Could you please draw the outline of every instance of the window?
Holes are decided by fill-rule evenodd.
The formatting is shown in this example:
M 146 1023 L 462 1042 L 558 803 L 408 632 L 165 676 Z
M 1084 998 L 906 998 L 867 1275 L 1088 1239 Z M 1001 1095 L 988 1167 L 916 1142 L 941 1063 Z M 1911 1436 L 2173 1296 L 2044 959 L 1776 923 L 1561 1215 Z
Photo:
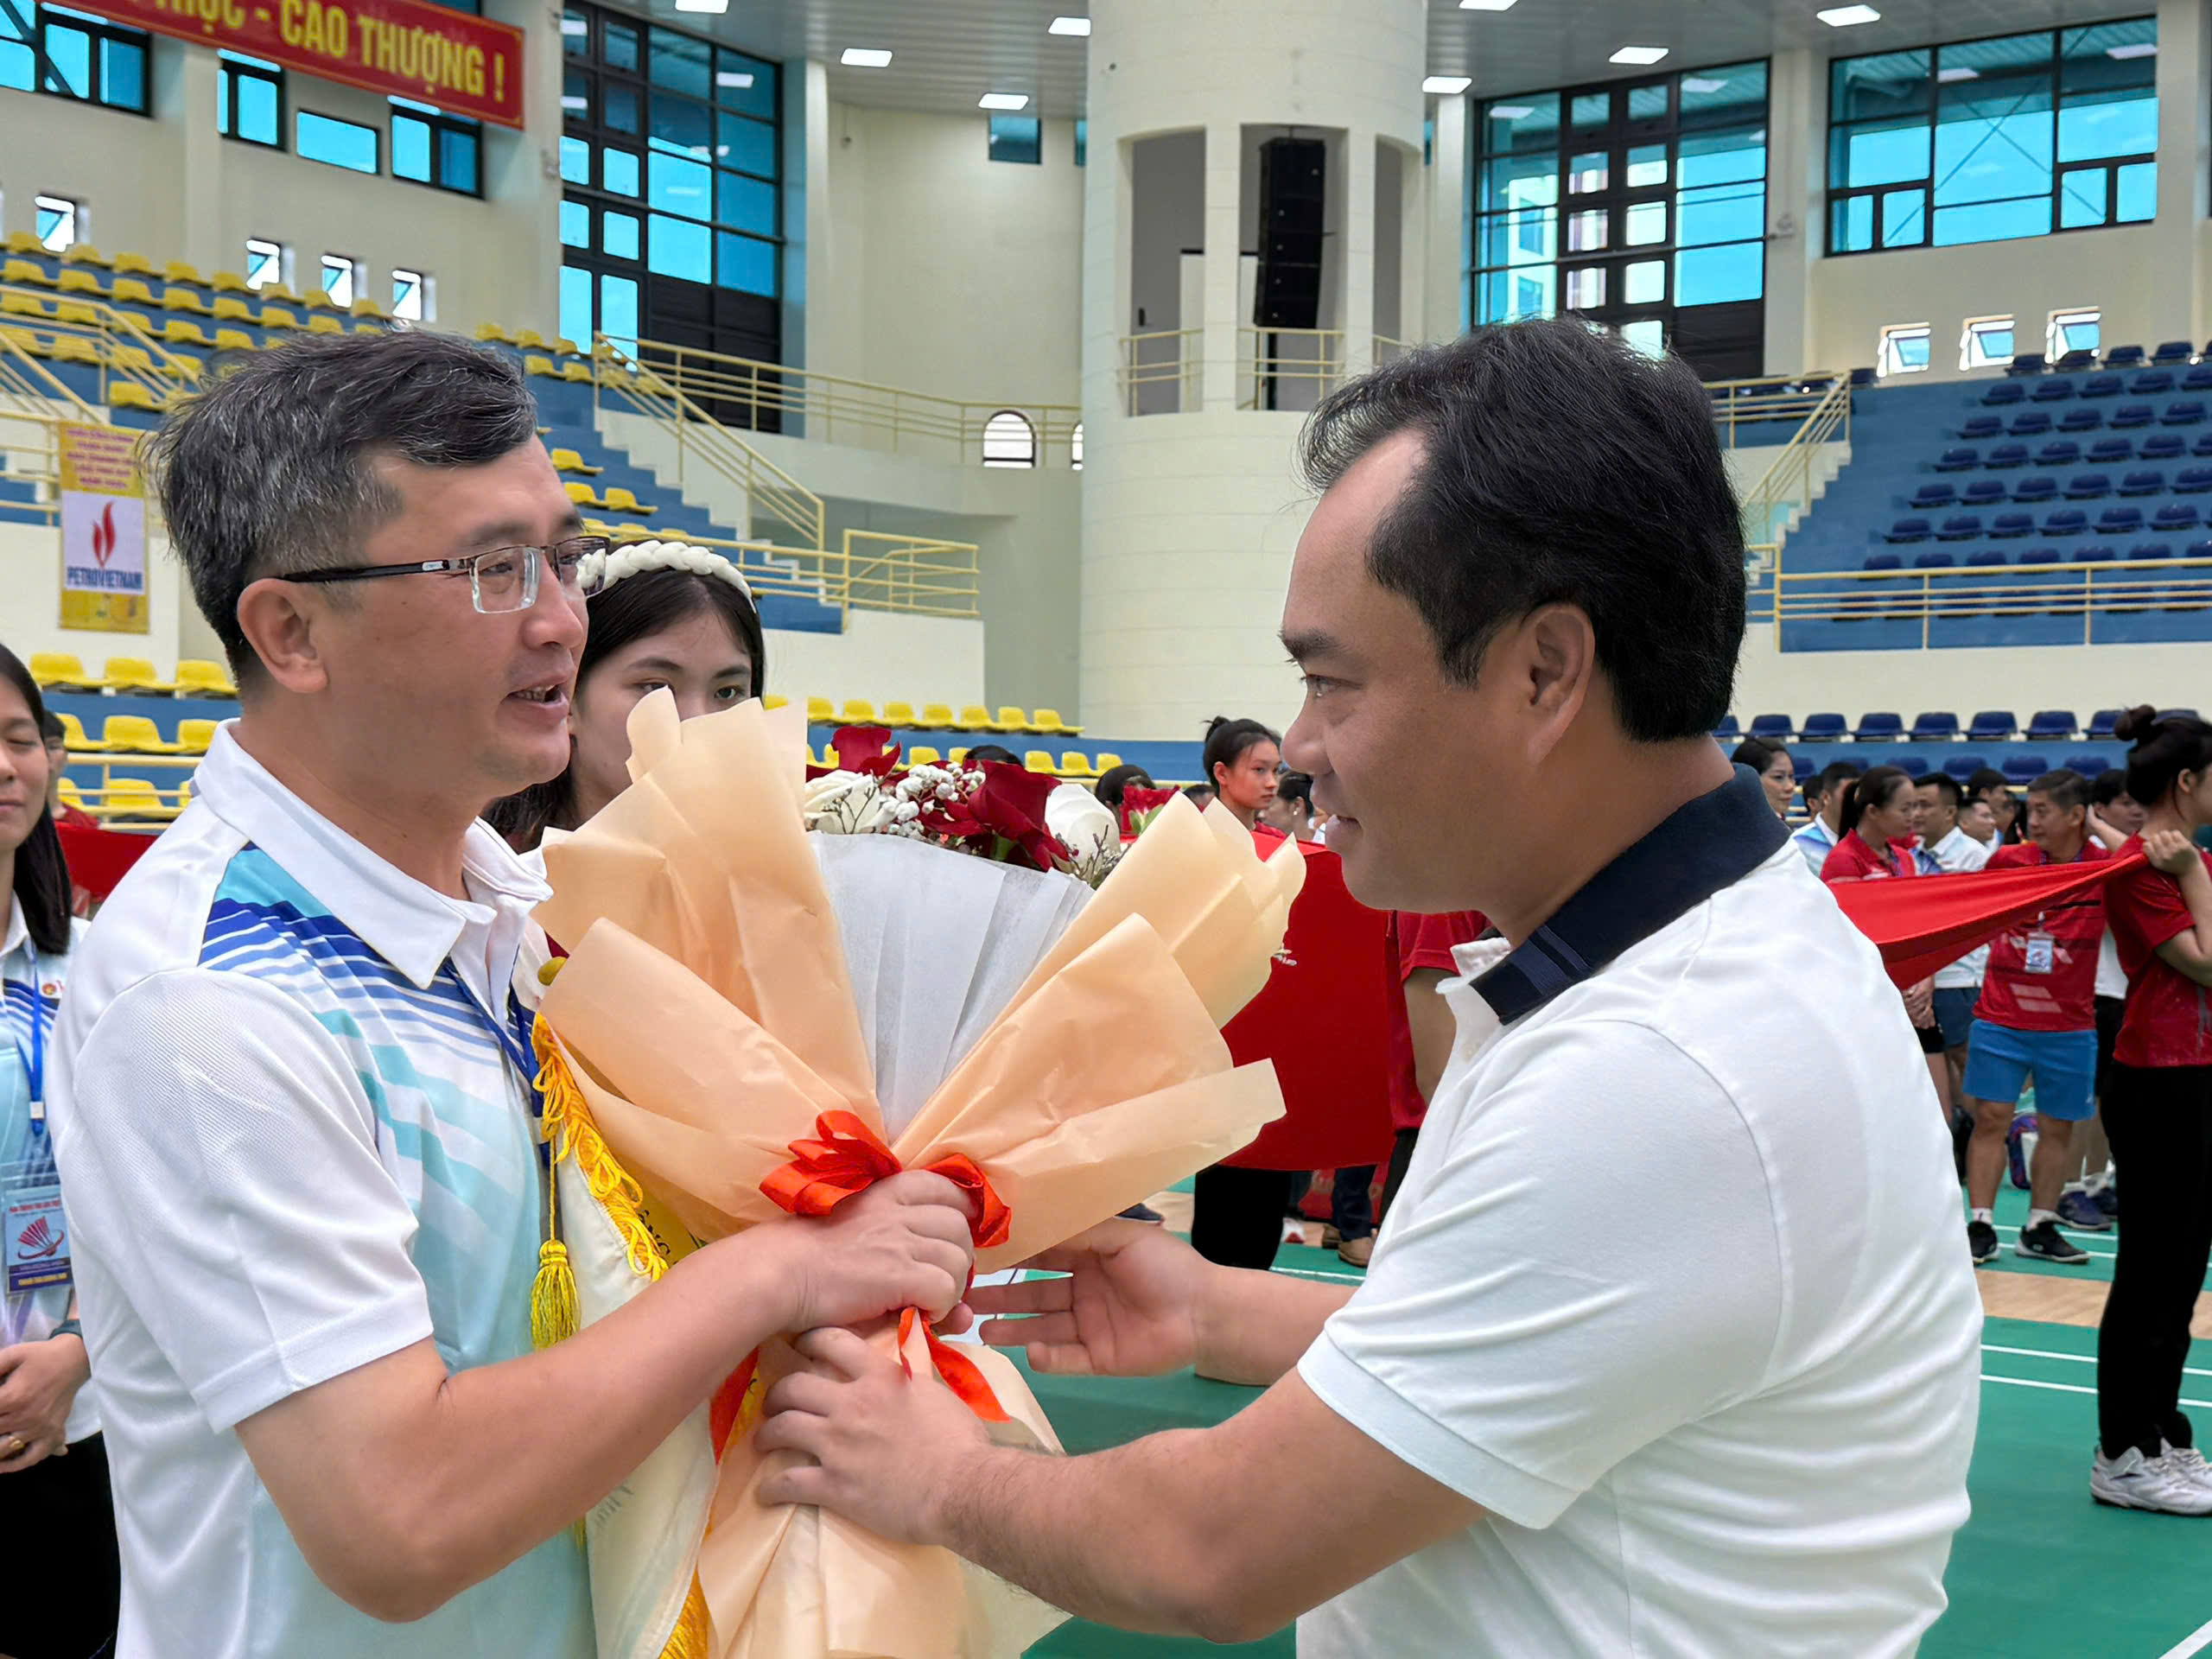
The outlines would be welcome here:
M 2101 310 L 2097 308 L 2067 308 L 2050 312 L 2046 334 L 2046 357 L 2055 362 L 2068 353 L 2077 351 L 2097 352 L 2101 346 Z
M 2156 207 L 2156 20 L 2150 17 L 1836 60 L 1830 67 L 1828 253 L 1833 254 L 2002 240 L 2149 220 Z
M 985 424 L 982 439 L 982 462 L 985 467 L 1033 467 L 1036 463 L 1036 441 L 1034 429 L 1028 419 L 1016 410 L 1003 410 L 990 416 Z
M 149 35 L 63 6 L 0 6 L 0 87 L 42 92 L 141 114 L 149 113 L 147 71 Z M 37 59 L 43 54 L 48 71 L 41 79 L 36 73 Z
M 1087 119 L 1079 117 L 1073 124 L 1073 158 L 1075 166 L 1082 168 L 1087 165 Z
M 1961 334 L 1960 366 L 1963 371 L 2009 365 L 2015 353 L 2015 324 L 2012 316 L 1967 319 Z
M 257 291 L 266 287 L 284 283 L 284 251 L 279 244 L 267 239 L 250 238 L 245 242 L 245 281 L 249 289 Z
M 431 105 L 393 97 L 391 120 L 392 176 L 467 195 L 480 195 L 480 124 L 472 119 L 451 115 Z
M 35 198 L 35 235 L 45 250 L 60 253 L 84 238 L 84 215 L 82 204 L 68 199 L 40 194 Z
M 347 256 L 326 253 L 321 258 L 321 289 L 333 304 L 342 308 L 350 308 L 359 296 L 365 273 L 358 263 Z
M 376 129 L 302 110 L 298 114 L 296 127 L 296 152 L 302 158 L 371 175 L 379 173 L 379 136 Z
M 1877 373 L 1881 377 L 1925 371 L 1929 365 L 1930 327 L 1925 323 L 1888 325 L 1881 331 L 1877 358 Z
M 992 113 L 988 118 L 988 157 L 990 161 L 1035 164 L 1042 163 L 1041 119 L 1036 117 Z
M 434 319 L 434 279 L 423 273 L 396 268 L 391 274 L 391 315 L 395 320 L 413 322 L 429 321 Z
M 1070 443 L 1071 470 L 1082 470 L 1084 462 L 1084 424 L 1078 420 L 1071 429 Z
M 256 144 L 281 149 L 283 142 L 285 80 L 283 70 L 276 64 L 225 52 L 219 54 L 218 129 L 223 135 Z

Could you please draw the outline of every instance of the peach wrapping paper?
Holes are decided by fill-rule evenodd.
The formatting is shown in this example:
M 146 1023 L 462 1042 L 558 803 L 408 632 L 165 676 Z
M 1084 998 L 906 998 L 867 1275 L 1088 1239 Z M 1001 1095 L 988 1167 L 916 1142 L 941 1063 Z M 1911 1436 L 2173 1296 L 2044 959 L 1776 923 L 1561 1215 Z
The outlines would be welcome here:
M 846 1109 L 882 1129 L 836 917 L 798 810 L 803 726 L 755 704 L 679 726 L 666 695 L 655 693 L 632 717 L 633 786 L 575 834 L 548 840 L 545 860 L 555 894 L 538 918 L 573 953 L 541 1005 L 602 1135 L 650 1198 L 704 1241 L 783 1215 L 758 1187 L 826 1109 Z M 979 1271 L 1013 1265 L 1238 1149 L 1283 1109 L 1271 1067 L 1235 1067 L 1217 1027 L 1263 985 L 1304 872 L 1294 842 L 1264 862 L 1230 814 L 1176 800 L 1148 830 L 891 1146 L 907 1167 L 963 1152 L 983 1167 L 1012 1210 L 1012 1237 L 978 1257 Z M 1065 1617 L 945 1552 L 893 1545 L 813 1510 L 760 1508 L 753 1494 L 763 1470 L 742 1427 L 723 1459 L 696 1567 L 709 1610 L 715 1659 L 993 1659 L 1018 1653 Z M 1013 1421 L 994 1430 L 1007 1442 L 1057 1452 L 1058 1445 L 1014 1367 L 998 1354 L 969 1347 Z M 787 1345 L 771 1344 L 760 1366 L 769 1379 L 794 1363 Z M 914 1371 L 939 1387 L 923 1352 Z M 888 1351 L 895 1330 L 871 1337 Z

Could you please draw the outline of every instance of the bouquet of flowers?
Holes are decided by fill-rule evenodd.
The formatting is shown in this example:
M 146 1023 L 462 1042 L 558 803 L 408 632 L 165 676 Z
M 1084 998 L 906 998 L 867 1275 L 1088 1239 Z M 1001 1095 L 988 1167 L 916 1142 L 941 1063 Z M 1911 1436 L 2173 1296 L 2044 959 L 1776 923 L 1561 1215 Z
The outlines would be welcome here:
M 1264 862 L 1230 816 L 1174 804 L 1092 893 L 1020 779 L 849 771 L 802 783 L 803 725 L 753 705 L 679 726 L 670 698 L 656 693 L 632 717 L 632 787 L 579 831 L 548 841 L 547 931 L 574 948 L 542 1003 L 538 1034 L 565 1238 L 584 1320 L 603 1316 L 698 1244 L 790 1212 L 817 1213 L 897 1168 L 945 1170 L 982 1197 L 978 1268 L 1012 1267 L 1244 1145 L 1282 1109 L 1271 1067 L 1233 1065 L 1218 1028 L 1264 984 L 1304 870 L 1294 848 Z M 758 1504 L 763 1461 L 751 1443 L 760 1393 L 796 1360 L 782 1341 L 758 1353 L 587 1520 L 602 1659 L 747 1656 L 987 1659 L 1019 1653 L 1062 1616 L 943 1551 L 893 1546 L 815 1510 Z M 1058 1450 L 1017 1368 L 990 1350 L 942 1344 L 911 1314 L 869 1335 L 920 1379 L 951 1388 L 1007 1443 Z

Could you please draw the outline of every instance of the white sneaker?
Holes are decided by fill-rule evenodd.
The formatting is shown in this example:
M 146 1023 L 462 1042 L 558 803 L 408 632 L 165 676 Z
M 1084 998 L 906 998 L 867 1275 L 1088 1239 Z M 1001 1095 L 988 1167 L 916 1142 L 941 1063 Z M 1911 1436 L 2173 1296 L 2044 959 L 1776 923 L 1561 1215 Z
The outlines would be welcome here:
M 2094 1458 L 2090 1484 L 2093 1498 L 2100 1503 L 2115 1507 L 2188 1516 L 2212 1515 L 2212 1484 L 2200 1485 L 2166 1455 L 2146 1459 L 2137 1447 L 2130 1446 L 2118 1459 L 2108 1459 L 2099 1451 Z
M 2200 1487 L 2212 1491 L 2212 1462 L 2208 1462 L 2201 1452 L 2193 1447 L 2181 1448 L 2164 1443 L 2162 1460 L 2175 1472 Z

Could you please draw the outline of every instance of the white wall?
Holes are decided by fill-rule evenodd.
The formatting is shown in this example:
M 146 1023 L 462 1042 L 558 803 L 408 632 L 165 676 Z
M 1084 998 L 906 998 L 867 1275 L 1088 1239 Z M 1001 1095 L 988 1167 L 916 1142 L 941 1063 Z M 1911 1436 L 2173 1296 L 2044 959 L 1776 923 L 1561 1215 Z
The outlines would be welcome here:
M 1815 711 L 1840 711 L 1853 721 L 1868 710 L 1898 711 L 1909 724 L 1919 712 L 1948 709 L 1967 721 L 1977 709 L 2012 709 L 2024 722 L 2036 709 L 2070 709 L 2084 721 L 2096 709 L 2148 702 L 2159 707 L 2203 707 L 2207 697 L 2207 647 L 2191 644 L 1878 652 L 1778 652 L 1770 624 L 1751 630 L 1739 664 L 1733 708 L 1741 721 L 1766 711 L 1800 717 Z
M 812 370 L 967 400 L 1074 404 L 1077 392 L 1083 170 L 1074 167 L 1072 120 L 1045 119 L 1039 165 L 989 162 L 986 117 L 863 108 L 830 103 L 821 243 L 810 247 L 805 361 Z
M 985 626 L 981 622 L 854 610 L 842 635 L 770 630 L 763 639 L 770 665 L 769 685 L 773 691 L 797 698 L 816 696 L 874 701 L 944 702 L 954 707 L 988 702 L 983 669 Z

